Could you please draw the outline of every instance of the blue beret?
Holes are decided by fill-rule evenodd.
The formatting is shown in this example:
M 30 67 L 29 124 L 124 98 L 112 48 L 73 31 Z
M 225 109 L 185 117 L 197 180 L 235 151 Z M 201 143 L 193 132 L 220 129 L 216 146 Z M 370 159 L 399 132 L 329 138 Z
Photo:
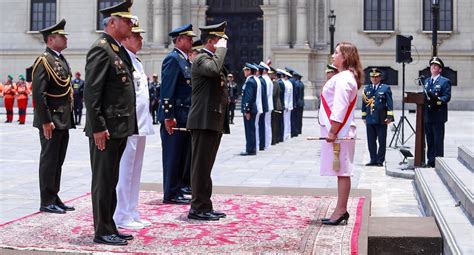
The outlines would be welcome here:
M 179 36 L 180 35 L 184 35 L 192 37 L 195 37 L 196 35 L 195 33 L 194 35 L 192 24 L 187 24 L 182 26 L 181 26 L 175 29 L 168 34 L 170 37 L 175 38 Z

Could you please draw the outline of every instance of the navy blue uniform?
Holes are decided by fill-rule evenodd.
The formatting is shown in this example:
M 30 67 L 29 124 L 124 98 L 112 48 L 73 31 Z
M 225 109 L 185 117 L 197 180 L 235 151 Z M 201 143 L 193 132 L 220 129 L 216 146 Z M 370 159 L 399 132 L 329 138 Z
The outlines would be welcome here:
M 257 113 L 257 107 L 256 103 L 257 93 L 257 84 L 254 76 L 248 78 L 242 88 L 241 112 L 245 115 L 245 113 L 250 113 L 251 119 L 247 120 L 244 115 L 244 123 L 246 142 L 246 152 L 249 154 L 256 154 L 256 139 L 255 120 Z
M 382 165 L 385 160 L 386 146 L 387 124 L 384 120 L 394 121 L 392 93 L 390 87 L 387 85 L 380 83 L 375 90 L 374 84 L 366 86 L 363 93 L 362 112 L 362 117 L 366 122 L 368 147 L 370 155 L 370 160 L 369 164 L 374 164 Z M 379 147 L 377 151 L 377 140 Z
M 189 179 L 188 175 L 190 171 L 191 137 L 189 132 L 176 131 L 170 136 L 165 127 L 164 119 L 176 119 L 178 128 L 186 128 L 187 119 L 191 103 L 191 95 L 192 91 L 191 82 L 191 63 L 179 50 L 173 49 L 166 57 L 163 61 L 162 70 L 162 82 L 160 88 L 160 103 L 158 119 L 161 123 L 160 131 L 162 143 L 163 179 L 164 200 L 170 200 L 182 195 L 181 187 L 189 186 L 189 183 L 184 183 L 183 179 Z
M 278 79 L 278 83 L 280 88 L 281 93 L 280 94 L 280 98 L 283 111 L 286 108 L 285 103 L 285 85 L 282 79 Z M 283 142 L 284 132 L 284 122 L 283 115 L 282 118 L 280 120 L 280 133 L 278 139 L 279 142 Z
M 294 108 L 291 115 L 292 123 L 292 136 L 296 136 L 302 133 L 302 120 L 303 116 L 304 100 L 304 84 L 299 79 L 295 79 L 293 85 L 294 83 Z
M 160 85 L 158 82 L 152 81 L 151 83 L 150 81 L 149 87 L 150 113 L 152 114 L 153 124 L 157 124 L 157 115 L 159 107 L 160 91 Z
M 290 82 L 292 83 L 293 89 L 293 109 L 291 113 L 291 137 L 296 137 L 297 135 L 298 124 L 297 118 L 298 120 L 298 113 L 297 104 L 299 96 L 300 91 L 299 90 L 299 86 L 297 80 L 293 78 L 289 78 Z
M 81 121 L 83 106 L 84 83 L 84 80 L 78 79 L 74 79 L 72 82 L 74 93 L 74 108 L 73 106 L 74 112 L 74 120 L 76 125 L 80 125 Z
M 445 123 L 448 119 L 448 111 L 447 104 L 451 98 L 451 81 L 443 76 L 440 76 L 433 82 L 431 77 L 425 80 L 424 85 L 425 98 L 424 113 L 424 124 L 427 149 L 427 164 L 433 168 L 435 165 L 435 157 L 444 157 L 444 143 Z

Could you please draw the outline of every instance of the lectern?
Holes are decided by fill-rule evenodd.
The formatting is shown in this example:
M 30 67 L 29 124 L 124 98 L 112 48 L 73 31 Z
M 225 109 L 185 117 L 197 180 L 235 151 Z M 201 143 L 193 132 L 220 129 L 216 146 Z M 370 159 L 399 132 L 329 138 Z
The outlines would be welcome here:
M 416 114 L 416 124 L 415 149 L 414 166 L 421 167 L 424 162 L 425 155 L 424 150 L 424 111 L 423 107 L 424 103 L 424 97 L 423 92 L 405 92 L 404 103 L 414 103 L 417 105 Z

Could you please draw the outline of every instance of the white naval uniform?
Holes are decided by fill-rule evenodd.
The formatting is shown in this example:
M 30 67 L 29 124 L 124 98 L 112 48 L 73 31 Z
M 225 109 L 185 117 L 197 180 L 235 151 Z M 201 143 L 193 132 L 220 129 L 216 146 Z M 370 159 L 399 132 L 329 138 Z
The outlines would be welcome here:
M 123 225 L 134 221 L 139 223 L 140 217 L 137 208 L 139 197 L 140 180 L 144 154 L 146 141 L 146 135 L 154 134 L 154 130 L 151 113 L 149 111 L 149 94 L 147 77 L 140 61 L 135 54 L 127 50 L 131 59 L 135 70 L 133 74 L 136 98 L 136 114 L 138 129 L 138 135 L 128 136 L 126 147 L 120 161 L 119 174 L 119 180 L 116 188 L 117 196 L 117 204 L 113 219 L 117 225 Z
M 271 114 L 274 108 L 273 99 L 273 83 L 271 79 L 268 75 L 269 74 L 263 74 L 262 76 L 264 79 L 266 83 L 267 94 L 268 104 L 269 111 L 265 113 L 265 149 L 268 149 L 271 145 L 272 137 L 271 118 Z
M 284 141 L 290 138 L 291 134 L 291 112 L 293 109 L 293 86 L 290 80 L 286 79 L 287 80 L 283 79 L 283 81 L 285 85 L 285 92 L 284 101 L 285 107 L 283 115 L 284 121 L 284 135 L 283 139 Z
M 259 151 L 259 142 L 260 144 L 259 135 L 259 118 L 262 113 L 263 113 L 262 94 L 262 90 L 261 86 L 264 86 L 264 84 L 261 84 L 261 82 L 257 75 L 253 75 L 254 78 L 257 84 L 256 104 L 257 108 L 257 112 L 255 120 L 256 147 L 256 151 Z

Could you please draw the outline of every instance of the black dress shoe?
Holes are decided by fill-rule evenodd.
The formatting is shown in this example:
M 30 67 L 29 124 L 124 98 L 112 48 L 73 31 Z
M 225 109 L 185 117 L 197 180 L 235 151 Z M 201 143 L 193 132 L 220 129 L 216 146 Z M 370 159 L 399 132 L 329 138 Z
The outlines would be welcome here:
M 40 209 L 41 212 L 54 213 L 58 214 L 62 214 L 67 213 L 63 209 L 56 205 L 50 205 L 46 206 L 41 206 Z
M 241 152 L 240 155 L 243 156 L 251 156 L 256 155 L 256 152 L 251 153 L 247 152 Z
M 199 212 L 192 209 L 191 209 L 188 214 L 188 219 L 200 220 L 207 221 L 216 221 L 222 218 L 212 213 L 212 211 L 206 212 Z
M 113 234 L 111 235 L 95 236 L 93 240 L 96 243 L 98 243 L 110 245 L 126 245 L 128 244 L 127 240 L 124 239 L 115 234 Z
M 192 190 L 190 186 L 186 186 L 186 187 L 181 188 L 181 192 L 184 194 L 188 195 L 192 195 Z
M 132 240 L 135 238 L 130 234 L 117 233 L 116 235 L 121 238 L 125 240 Z
M 64 210 L 67 211 L 73 211 L 76 209 L 72 206 L 70 206 L 63 204 L 65 203 L 59 203 L 58 206 L 59 207 Z
M 365 164 L 365 166 L 377 166 L 377 163 L 373 162 L 368 162 L 370 163 Z
M 382 163 L 377 163 L 377 166 L 382 167 L 385 165 Z
M 166 204 L 177 204 L 184 205 L 189 204 L 191 203 L 191 199 L 186 198 L 181 195 L 179 195 L 175 197 L 170 199 L 163 199 L 163 203 Z
M 211 213 L 220 218 L 226 218 L 226 214 L 222 212 L 214 210 L 212 210 Z

